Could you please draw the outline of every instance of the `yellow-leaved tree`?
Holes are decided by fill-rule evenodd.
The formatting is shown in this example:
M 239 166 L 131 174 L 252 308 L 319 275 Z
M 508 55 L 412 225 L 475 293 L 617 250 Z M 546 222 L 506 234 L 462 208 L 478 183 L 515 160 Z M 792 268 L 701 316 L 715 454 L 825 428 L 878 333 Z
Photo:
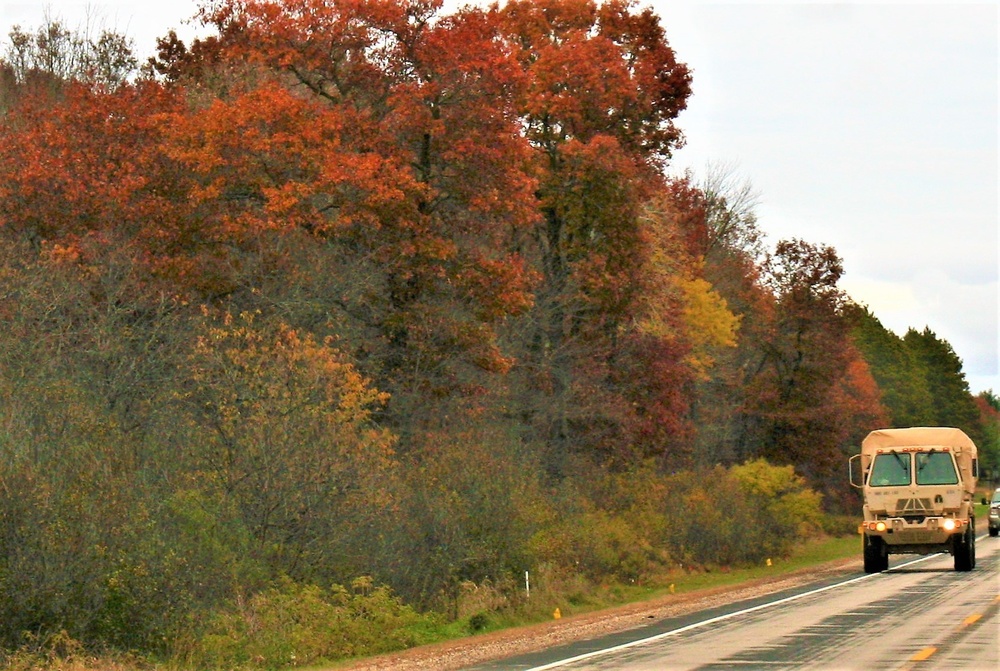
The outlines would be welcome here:
M 731 311 L 725 299 L 704 276 L 704 258 L 692 249 L 690 230 L 695 227 L 689 220 L 695 207 L 681 208 L 676 195 L 671 198 L 664 197 L 648 204 L 644 219 L 648 248 L 645 282 L 645 311 L 637 326 L 643 334 L 664 339 L 682 339 L 689 349 L 684 361 L 691 368 L 697 380 L 706 380 L 719 351 L 736 346 L 741 317 Z
M 735 347 L 737 343 L 737 334 L 741 318 L 731 312 L 725 299 L 713 287 L 710 282 L 699 276 L 688 276 L 674 279 L 680 290 L 683 303 L 682 312 L 686 333 L 691 348 L 687 361 L 694 371 L 698 380 L 708 379 L 710 370 L 715 362 L 716 353 L 721 349 Z

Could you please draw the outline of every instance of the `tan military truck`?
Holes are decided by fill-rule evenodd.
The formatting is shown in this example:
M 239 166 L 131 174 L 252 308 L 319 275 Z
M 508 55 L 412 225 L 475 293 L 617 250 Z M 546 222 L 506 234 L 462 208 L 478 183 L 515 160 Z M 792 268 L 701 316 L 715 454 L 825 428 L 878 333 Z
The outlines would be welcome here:
M 864 501 L 862 526 L 864 569 L 868 574 L 887 570 L 889 554 L 925 554 L 948 552 L 953 555 L 955 571 L 971 571 L 975 565 L 975 523 L 973 501 L 978 474 L 977 449 L 972 440 L 960 429 L 945 427 L 916 427 L 872 431 L 862 442 L 861 453 L 849 459 L 851 485 L 862 490 Z

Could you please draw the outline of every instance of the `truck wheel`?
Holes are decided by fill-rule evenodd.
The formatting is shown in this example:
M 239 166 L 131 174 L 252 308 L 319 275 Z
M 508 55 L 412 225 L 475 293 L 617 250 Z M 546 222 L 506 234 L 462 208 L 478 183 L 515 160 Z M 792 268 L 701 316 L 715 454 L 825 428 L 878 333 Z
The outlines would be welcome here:
M 1000 528 L 989 527 L 988 532 L 990 537 L 997 537 L 1000 533 Z
M 877 573 L 888 569 L 888 555 L 884 551 L 883 542 L 880 538 L 863 535 L 863 549 L 864 567 L 865 573 Z
M 962 536 L 955 536 L 954 569 L 957 571 L 971 571 L 975 564 L 975 537 L 970 527 Z

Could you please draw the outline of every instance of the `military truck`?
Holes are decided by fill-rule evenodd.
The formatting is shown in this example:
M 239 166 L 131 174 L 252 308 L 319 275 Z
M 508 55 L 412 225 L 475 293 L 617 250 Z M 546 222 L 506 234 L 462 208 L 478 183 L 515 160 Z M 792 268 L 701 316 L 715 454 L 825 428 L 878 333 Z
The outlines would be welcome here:
M 973 502 L 978 474 L 977 449 L 972 440 L 960 429 L 947 427 L 915 427 L 873 430 L 862 442 L 860 454 L 851 457 L 849 464 L 851 484 L 863 492 L 863 521 L 860 528 L 863 544 L 864 569 L 867 574 L 888 570 L 889 554 L 927 554 L 947 552 L 953 555 L 955 571 L 971 571 L 975 566 L 975 522 Z

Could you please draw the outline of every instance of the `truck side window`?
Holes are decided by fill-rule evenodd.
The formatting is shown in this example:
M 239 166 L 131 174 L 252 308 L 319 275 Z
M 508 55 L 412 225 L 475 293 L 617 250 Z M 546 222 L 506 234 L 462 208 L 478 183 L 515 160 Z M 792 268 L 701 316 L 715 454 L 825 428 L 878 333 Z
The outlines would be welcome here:
M 958 483 L 958 476 L 951 455 L 945 452 L 916 453 L 916 480 L 919 485 L 949 485 Z
M 901 454 L 893 452 L 876 455 L 872 465 L 869 480 L 869 486 L 904 486 L 910 484 L 910 459 L 908 454 Z

